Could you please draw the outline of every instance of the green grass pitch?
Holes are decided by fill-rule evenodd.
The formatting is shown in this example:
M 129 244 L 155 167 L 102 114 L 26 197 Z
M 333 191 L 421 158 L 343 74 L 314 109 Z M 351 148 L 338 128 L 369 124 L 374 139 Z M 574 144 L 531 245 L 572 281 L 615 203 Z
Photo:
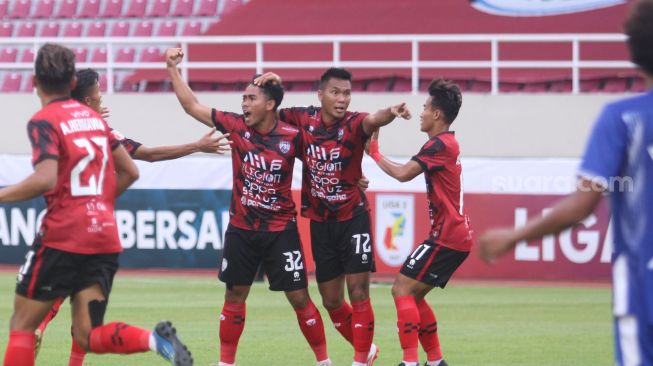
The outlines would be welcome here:
M 579 366 L 613 365 L 612 333 L 609 288 L 538 287 L 491 285 L 472 285 L 453 282 L 446 290 L 435 289 L 427 298 L 436 312 L 444 355 L 450 365 Z M 162 319 L 170 319 L 193 353 L 196 365 L 206 366 L 218 359 L 218 321 L 225 286 L 212 277 L 158 276 L 119 275 L 116 280 L 105 321 L 117 320 L 149 328 Z M 294 314 L 282 293 L 269 292 L 264 284 L 254 284 L 248 301 L 246 327 L 240 341 L 237 362 L 239 366 L 310 366 L 315 364 L 312 353 L 301 335 Z M 375 284 L 370 292 L 376 316 L 375 342 L 382 349 L 376 366 L 395 366 L 401 361 L 401 351 L 396 333 L 396 317 L 389 284 Z M 70 308 L 67 302 L 47 330 L 36 365 L 66 365 L 70 346 Z M 323 316 L 331 359 L 338 366 L 351 365 L 352 347 L 332 328 L 327 313 L 321 308 L 316 287 L 312 283 L 310 291 Z M 0 281 L 0 360 L 4 357 L 12 306 L 15 274 L 1 273 Z M 165 365 L 164 361 L 152 353 L 125 356 L 103 355 L 88 355 L 85 365 Z

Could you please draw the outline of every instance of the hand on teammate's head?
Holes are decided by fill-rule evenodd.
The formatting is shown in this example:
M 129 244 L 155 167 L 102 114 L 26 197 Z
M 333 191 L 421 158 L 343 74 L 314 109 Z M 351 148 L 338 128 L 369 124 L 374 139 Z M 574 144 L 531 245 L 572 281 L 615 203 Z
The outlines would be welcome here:
M 280 76 L 272 72 L 267 72 L 263 74 L 254 79 L 253 84 L 260 87 L 264 85 L 269 82 L 281 84 L 282 80 Z
M 407 120 L 412 118 L 412 116 L 410 111 L 405 102 L 401 103 L 401 104 L 391 107 L 391 111 L 392 113 L 395 117 L 399 117 Z
M 166 63 L 168 67 L 173 67 L 179 64 L 182 60 L 184 56 L 184 54 L 181 48 L 168 48 L 166 51 L 165 59 L 166 57 Z

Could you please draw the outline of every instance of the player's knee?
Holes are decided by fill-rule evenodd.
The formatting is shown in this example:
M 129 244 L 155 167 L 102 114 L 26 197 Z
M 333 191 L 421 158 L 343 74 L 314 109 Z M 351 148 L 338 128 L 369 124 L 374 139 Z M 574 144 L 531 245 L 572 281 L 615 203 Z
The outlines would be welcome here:
M 301 291 L 297 291 L 287 292 L 286 295 L 290 303 L 294 309 L 302 309 L 307 307 L 310 299 L 307 290 Z
M 368 299 L 369 297 L 369 289 L 364 286 L 355 286 L 357 287 L 350 288 L 349 291 L 349 297 L 351 302 L 360 302 Z
M 225 292 L 225 301 L 227 302 L 240 304 L 245 303 L 250 289 L 245 290 L 245 289 L 240 288 L 240 286 L 227 285 L 227 288 Z
M 393 298 L 395 298 L 405 296 L 409 296 L 413 295 L 410 290 L 401 284 L 397 282 L 396 281 L 393 285 L 391 290 Z

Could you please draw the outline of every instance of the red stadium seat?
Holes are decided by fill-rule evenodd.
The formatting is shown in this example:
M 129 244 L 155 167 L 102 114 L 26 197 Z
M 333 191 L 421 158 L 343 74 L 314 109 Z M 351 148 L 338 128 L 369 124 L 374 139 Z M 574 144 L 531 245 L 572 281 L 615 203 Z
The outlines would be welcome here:
M 27 63 L 33 63 L 35 60 L 35 56 L 34 52 L 32 48 L 28 48 L 24 49 L 19 58 L 18 62 Z
M 93 18 L 97 17 L 100 13 L 100 0 L 86 0 L 82 5 L 78 17 L 83 18 Z
M 568 93 L 572 91 L 572 84 L 571 80 L 560 80 L 558 81 L 553 81 L 550 86 L 549 91 L 552 92 Z
M 110 36 L 113 37 L 125 37 L 129 36 L 130 30 L 130 23 L 122 21 L 118 21 L 120 22 L 115 23 L 112 28 L 110 32 Z
M 10 72 L 5 74 L 2 80 L 2 84 L 0 87 L 0 92 L 17 92 L 21 90 L 21 86 L 23 78 L 22 73 L 16 72 Z
M 154 0 L 151 8 L 148 14 L 148 16 L 153 17 L 167 17 L 170 11 L 170 1 L 172 0 Z
M 7 63 L 12 62 L 10 63 L 16 62 L 18 53 L 18 49 L 14 48 L 4 47 L 0 52 L 0 62 L 5 63 Z
M 55 18 L 62 19 L 66 18 L 70 19 L 76 16 L 77 10 L 78 5 L 77 0 L 63 0 L 60 5 L 56 13 Z
M 168 20 L 159 24 L 159 26 L 156 32 L 156 36 L 163 37 L 171 36 L 175 36 L 177 27 L 177 22 L 172 20 Z
M 601 81 L 598 79 L 589 79 L 587 80 L 581 80 L 580 84 L 580 88 L 581 92 L 588 92 L 592 93 L 599 92 L 601 88 Z
M 470 87 L 469 91 L 471 92 L 482 93 L 490 93 L 491 91 L 491 82 L 487 81 L 479 80 L 473 80 Z
M 138 37 L 148 37 L 152 36 L 153 30 L 153 23 L 150 21 L 143 21 L 137 23 L 136 28 L 134 31 L 133 36 Z
M 3 19 L 7 17 L 9 9 L 9 1 L 5 0 L 0 0 L 0 19 Z
M 86 35 L 86 37 L 104 37 L 106 34 L 106 23 L 101 21 L 91 23 L 87 28 Z
M 503 93 L 518 92 L 521 90 L 522 86 L 520 83 L 512 82 L 501 82 L 499 86 L 499 91 Z
M 223 0 L 222 5 L 219 12 L 220 16 L 224 16 L 243 4 L 243 0 Z
M 72 22 L 64 25 L 64 28 L 62 36 L 65 37 L 81 37 L 83 27 L 82 23 L 78 22 Z
M 34 88 L 33 89 L 32 81 L 33 73 L 31 72 L 23 72 L 22 75 L 22 80 L 21 85 L 19 91 L 22 92 L 33 92 Z
M 116 62 L 133 62 L 135 59 L 135 49 L 131 47 L 125 47 L 127 48 L 123 48 L 119 49 L 115 59 Z
M 294 81 L 296 82 L 291 82 L 287 83 L 288 85 L 288 89 L 289 91 L 298 92 L 307 92 L 314 91 L 318 88 L 315 81 Z
M 201 22 L 197 21 L 188 21 L 184 24 L 181 36 L 196 36 L 201 34 Z
M 606 82 L 603 88 L 604 93 L 605 92 L 618 93 L 625 93 L 628 89 L 627 82 L 628 84 L 628 79 L 624 78 L 611 78 L 606 81 Z
M 106 73 L 100 73 L 99 76 L 99 80 L 98 80 L 101 92 L 106 92 L 108 89 L 107 81 L 107 77 Z
M 36 33 L 36 27 L 35 23 L 31 22 L 27 22 L 19 25 L 17 32 L 15 36 L 18 37 L 34 37 Z
M 88 53 L 88 49 L 83 47 L 76 47 L 71 49 L 74 53 L 76 57 L 76 62 L 82 63 L 87 61 Z
M 0 24 L 0 37 L 11 37 L 13 33 L 13 29 L 14 29 L 13 23 L 4 23 Z
M 54 12 L 54 8 L 55 2 L 52 0 L 41 0 L 37 2 L 36 9 L 30 18 L 47 18 L 51 17 Z
M 13 19 L 27 19 L 29 16 L 31 5 L 31 0 L 18 0 L 13 3 L 13 7 L 11 10 L 9 17 Z
M 527 83 L 524 85 L 523 92 L 534 93 L 547 92 L 548 90 L 548 83 L 546 82 L 533 82 L 531 83 Z
M 141 62 L 154 62 L 163 61 L 164 59 L 163 54 L 159 48 L 155 47 L 148 47 L 142 51 L 139 58 L 140 63 Z
M 52 23 L 47 23 L 42 26 L 40 30 L 39 35 L 41 37 L 57 37 L 59 33 L 60 28 L 60 24 L 56 22 L 50 22 Z
M 384 78 L 381 79 L 376 79 L 372 80 L 367 83 L 366 91 L 371 92 L 385 92 L 389 90 L 390 86 L 389 82 L 391 80 Z
M 173 11 L 171 15 L 175 17 L 190 17 L 192 14 L 194 2 L 191 0 L 177 0 Z
M 90 62 L 98 63 L 102 63 L 107 61 L 107 52 L 106 48 L 100 47 L 94 49 L 91 56 Z
M 131 0 L 128 7 L 126 13 L 125 11 L 124 17 L 139 18 L 141 18 L 145 16 L 145 12 L 147 3 L 145 0 Z
M 412 85 L 411 80 L 403 78 L 397 78 L 394 83 L 391 90 L 395 92 L 408 92 L 412 91 Z
M 194 15 L 199 16 L 215 16 L 217 13 L 217 0 L 201 0 L 199 5 Z
M 122 13 L 123 4 L 123 0 L 107 0 L 103 9 L 99 17 L 106 18 L 120 18 Z

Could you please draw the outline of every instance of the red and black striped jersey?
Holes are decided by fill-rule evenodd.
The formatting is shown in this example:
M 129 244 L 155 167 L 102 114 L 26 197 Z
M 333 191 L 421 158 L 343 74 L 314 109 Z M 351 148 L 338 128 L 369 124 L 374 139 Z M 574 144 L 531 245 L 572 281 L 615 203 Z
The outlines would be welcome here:
M 64 251 L 83 254 L 115 253 L 122 251 L 114 214 L 116 182 L 112 151 L 120 145 L 101 116 L 86 106 L 72 99 L 54 100 L 34 115 L 28 123 L 28 133 L 32 147 L 32 161 L 34 166 L 47 159 L 57 160 L 58 170 L 56 186 L 44 194 L 47 205 L 47 210 L 40 229 L 43 245 Z
M 281 120 L 301 128 L 304 150 L 301 157 L 303 162 L 302 191 L 302 215 L 318 222 L 335 221 L 344 221 L 369 210 L 369 205 L 364 193 L 357 185 L 362 176 L 361 166 L 365 143 L 369 136 L 364 132 L 362 122 L 368 113 L 347 112 L 344 118 L 327 127 L 322 120 L 321 108 L 312 106 L 281 109 L 279 113 Z
M 432 137 L 422 147 L 419 153 L 411 158 L 420 165 L 423 170 L 427 188 L 427 195 L 429 202 L 429 214 L 431 222 L 430 238 L 440 244 L 449 248 L 460 251 L 470 251 L 472 244 L 472 238 L 469 219 L 468 215 L 464 212 L 462 182 L 462 168 L 459 158 L 460 151 L 458 143 L 453 132 L 445 132 Z
M 291 192 L 293 170 L 295 159 L 301 150 L 301 137 L 298 129 L 278 120 L 275 126 L 268 134 L 261 134 L 246 126 L 243 115 L 219 111 L 212 109 L 212 120 L 217 129 L 223 133 L 230 133 L 232 153 L 233 185 L 230 209 L 231 224 L 242 229 L 254 231 L 281 231 L 296 227 L 296 211 Z

